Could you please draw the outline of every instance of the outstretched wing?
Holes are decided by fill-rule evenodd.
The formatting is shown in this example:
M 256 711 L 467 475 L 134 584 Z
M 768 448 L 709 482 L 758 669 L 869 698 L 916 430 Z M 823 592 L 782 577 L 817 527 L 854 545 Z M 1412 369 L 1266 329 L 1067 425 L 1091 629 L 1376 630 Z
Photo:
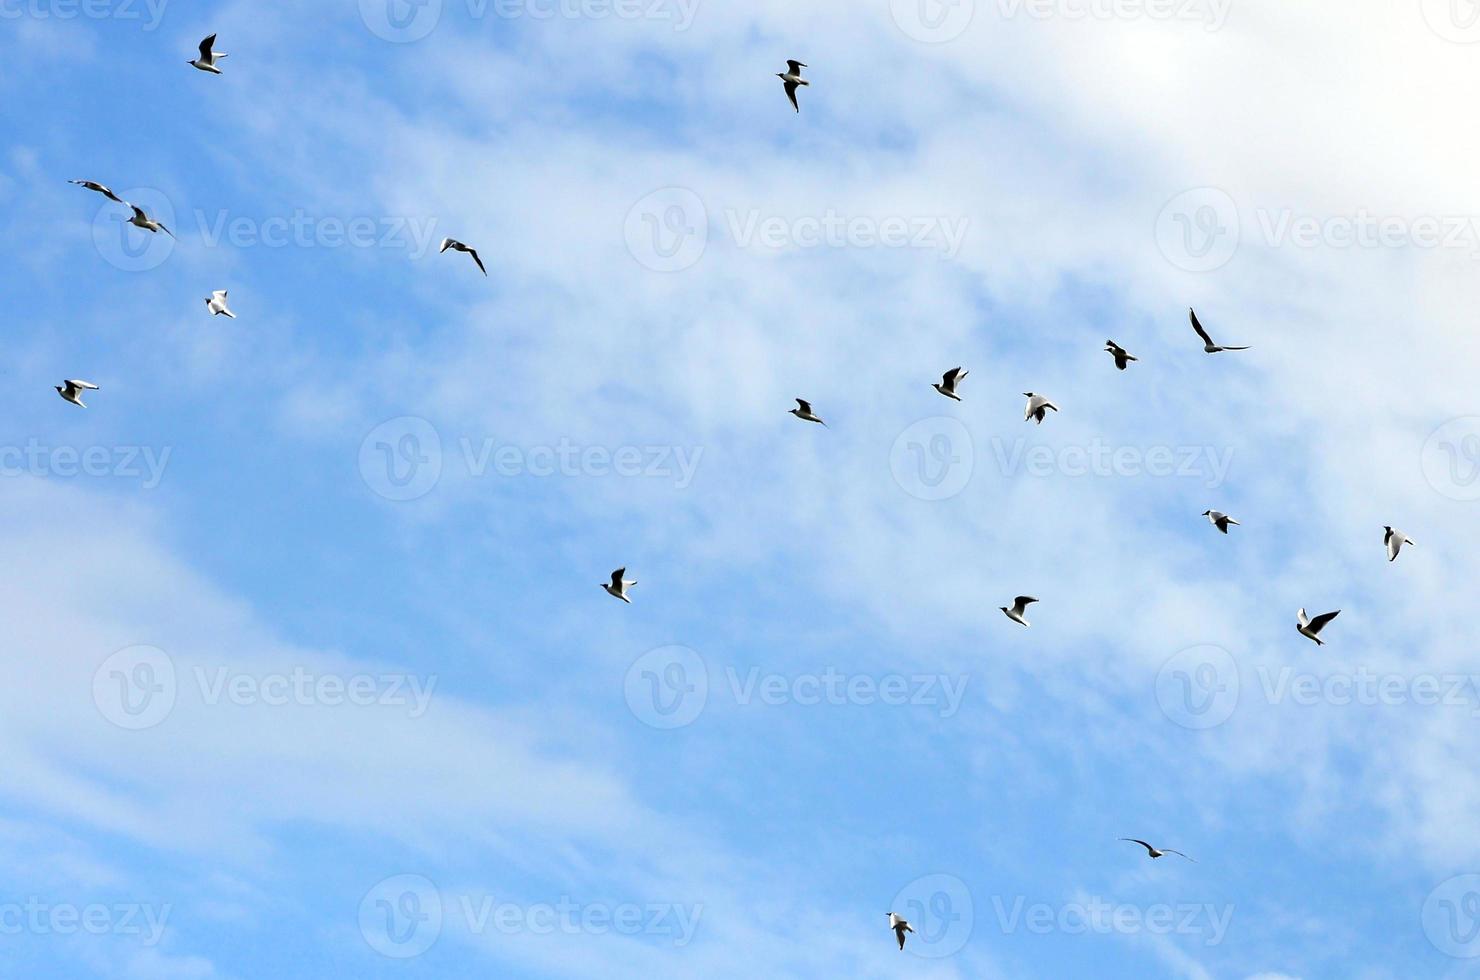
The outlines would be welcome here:
M 1164 854 L 1173 854 L 1184 857 L 1186 859 L 1196 864 L 1195 860 L 1184 854 L 1184 853 L 1177 850 L 1167 848 L 1162 850 Z
M 1311 619 L 1308 627 L 1310 631 L 1318 633 L 1322 628 L 1339 615 L 1340 610 L 1320 615 Z
M 811 406 L 809 402 L 801 398 L 797 398 L 796 401 L 801 411 L 805 414 L 813 414 Z
M 620 591 L 622 588 L 623 575 L 624 577 L 627 568 L 623 567 L 615 570 L 611 576 L 611 584 L 613 588 Z
M 788 60 L 787 63 L 789 72 L 794 75 L 799 74 L 801 69 L 807 66 L 805 64 L 795 60 Z
M 487 275 L 486 269 L 475 249 L 468 249 L 468 251 L 479 268 L 486 277 Z
M 200 60 L 209 64 L 212 59 L 212 47 L 216 39 L 217 35 L 213 34 L 203 39 L 199 45 Z
M 1205 345 L 1214 346 L 1213 342 L 1201 324 L 1193 309 L 1189 307 L 1189 316 L 1192 327 L 1200 338 L 1204 341 Z
M 799 113 L 799 107 L 796 96 L 797 83 L 790 81 L 786 81 L 784 87 L 787 95 L 795 110 Z

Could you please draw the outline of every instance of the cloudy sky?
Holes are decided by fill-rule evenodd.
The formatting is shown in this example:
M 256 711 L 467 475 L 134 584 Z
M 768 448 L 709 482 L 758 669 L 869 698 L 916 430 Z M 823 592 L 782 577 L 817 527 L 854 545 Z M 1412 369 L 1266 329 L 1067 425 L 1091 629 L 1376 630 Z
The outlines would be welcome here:
M 119 978 L 517 977 L 1392 978 L 1480 976 L 1480 671 L 1471 588 L 1480 565 L 1480 349 L 1471 312 L 1480 296 L 1479 7 L 1466 0 L 1365 0 L 1325 10 L 1268 0 L 361 0 L 283 6 L 238 0 L 0 0 L 0 201 L 5 221 L 0 644 L 0 921 L 7 975 Z M 127 228 L 124 208 L 65 181 L 96 179 L 165 222 L 178 239 Z M 1299 607 L 1342 611 L 1317 648 L 1293 629 Z M 210 32 L 227 54 L 220 78 L 185 65 Z M 796 114 L 775 76 L 791 57 L 809 64 Z M 1253 349 L 1207 357 L 1186 321 L 1192 305 L 1217 341 Z M 66 377 L 100 384 L 80 410 L 51 392 Z M 619 565 L 637 582 L 627 606 L 596 588 Z M 1020 593 L 1039 597 L 1026 631 L 997 612 Z M 1040 428 L 1021 420 L 1028 390 L 1060 405 Z M 958 363 L 971 372 L 953 403 L 929 386 Z M 201 298 L 227 288 L 236 320 L 209 317 Z M 1141 359 L 1121 374 L 1101 349 L 1109 336 Z M 437 244 L 448 235 L 477 247 L 490 273 Z M 886 924 L 892 909 L 917 929 L 901 954 Z M 828 429 L 788 417 L 794 397 L 811 399 Z M 1225 538 L 1198 515 L 1212 507 L 1243 522 Z M 1384 524 L 1418 542 L 1388 564 Z M 1126 836 L 1188 852 L 1153 863 Z

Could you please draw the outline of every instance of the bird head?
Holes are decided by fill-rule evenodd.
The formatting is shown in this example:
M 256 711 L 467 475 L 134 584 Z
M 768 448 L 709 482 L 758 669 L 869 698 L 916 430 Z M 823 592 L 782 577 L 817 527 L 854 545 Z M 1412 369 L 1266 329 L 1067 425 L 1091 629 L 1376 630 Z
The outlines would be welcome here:
M 1210 516 L 1212 512 L 1209 510 L 1204 512 L 1202 516 Z
M 1034 393 L 1030 392 L 1026 392 L 1022 394 L 1026 395 L 1025 396 L 1030 398 L 1034 397 Z

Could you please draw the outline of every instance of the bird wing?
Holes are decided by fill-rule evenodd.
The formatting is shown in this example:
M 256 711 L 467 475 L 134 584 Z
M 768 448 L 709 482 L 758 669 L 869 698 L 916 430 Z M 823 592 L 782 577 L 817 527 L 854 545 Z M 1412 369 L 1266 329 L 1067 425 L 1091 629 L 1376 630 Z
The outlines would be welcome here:
M 479 268 L 486 277 L 487 275 L 486 269 L 475 249 L 468 249 L 468 251 Z
M 136 205 L 129 204 L 128 206 L 132 209 L 134 216 L 140 220 L 147 221 L 148 217 L 142 209 Z
M 1186 859 L 1196 864 L 1195 860 L 1186 855 L 1182 852 L 1173 849 L 1165 848 L 1162 853 L 1169 854 L 1173 854 L 1184 857 Z
M 1189 316 L 1192 327 L 1205 344 L 1210 346 L 1214 346 L 1213 342 L 1205 330 L 1200 323 L 1193 309 L 1189 308 Z
M 944 387 L 953 390 L 957 382 L 963 375 L 961 367 L 957 367 L 950 370 L 944 374 L 942 379 Z
M 439 248 L 439 253 L 444 252 L 449 248 L 457 244 L 453 239 L 445 237 Z
M 1314 633 L 1318 633 L 1322 628 L 1339 615 L 1340 610 L 1320 615 L 1313 618 L 1309 621 L 1308 629 Z
M 97 385 L 81 380 L 73 380 L 69 379 L 64 383 L 69 387 L 75 389 L 80 389 L 99 390 Z
M 212 299 L 221 302 L 225 302 L 228 294 L 226 290 L 215 290 L 212 294 Z
M 1389 530 L 1385 535 L 1385 541 L 1390 561 L 1395 560 L 1399 552 L 1403 542 L 1402 536 L 1397 533 Z
M 1020 610 L 1024 609 L 1027 605 L 1038 602 L 1036 598 L 1028 596 L 1019 596 L 1014 599 L 1015 606 Z
M 612 587 L 619 591 L 623 588 L 622 580 L 627 568 L 623 567 L 615 570 L 612 574 L 611 579 Z
M 1150 844 L 1140 839 L 1124 838 L 1119 840 L 1136 843 L 1147 849 L 1149 855 L 1154 849 Z
M 788 60 L 787 63 L 789 72 L 793 74 L 799 74 L 800 69 L 806 67 L 805 64 L 795 60 Z
M 803 399 L 797 398 L 796 401 L 801 411 L 806 414 L 813 414 L 811 406 L 809 402 Z
M 161 222 L 156 221 L 155 223 L 158 227 L 172 238 L 175 238 L 173 232 Z
M 1251 346 L 1226 346 L 1219 349 L 1225 351 L 1241 351 L 1251 349 Z
M 204 62 L 209 63 L 212 59 L 211 49 L 216 39 L 217 35 L 213 34 L 203 39 L 199 45 L 200 59 Z
M 784 85 L 785 90 L 788 97 L 795 110 L 799 113 L 799 107 L 796 96 L 797 83 L 788 80 Z

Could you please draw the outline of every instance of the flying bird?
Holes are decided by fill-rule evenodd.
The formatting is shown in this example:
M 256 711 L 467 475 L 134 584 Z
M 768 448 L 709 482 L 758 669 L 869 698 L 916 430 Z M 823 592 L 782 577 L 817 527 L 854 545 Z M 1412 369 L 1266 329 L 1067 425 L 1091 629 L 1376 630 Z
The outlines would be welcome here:
M 1386 545 L 1390 563 L 1395 560 L 1404 544 L 1414 545 L 1414 542 L 1401 532 L 1390 526 L 1385 526 L 1384 544 Z
M 1188 856 L 1181 852 L 1170 848 L 1159 849 L 1142 840 L 1127 838 L 1121 838 L 1120 840 L 1139 844 L 1146 849 L 1150 858 L 1155 859 L 1162 857 L 1168 854 L 1173 854 L 1181 856 L 1190 861 L 1196 862 Z
M 1202 515 L 1208 518 L 1211 524 L 1224 534 L 1228 534 L 1228 525 L 1241 526 L 1239 522 L 1224 514 L 1215 510 L 1208 510 Z
M 1309 619 L 1305 610 L 1302 606 L 1298 614 L 1297 630 L 1302 635 L 1313 641 L 1318 645 L 1324 645 L 1324 641 L 1319 638 L 1319 634 L 1323 628 L 1339 614 L 1340 610 L 1323 614 Z
M 969 373 L 958 366 L 945 373 L 940 383 L 936 383 L 931 386 L 944 396 L 954 400 L 962 401 L 956 393 L 956 388 L 959 382 L 965 378 Z
M 199 45 L 199 55 L 197 59 L 186 62 L 199 70 L 219 75 L 223 73 L 216 67 L 216 60 L 229 56 L 223 52 L 213 52 L 213 46 L 217 36 L 214 33 L 201 41 Z
M 1036 424 L 1041 424 L 1044 420 L 1048 409 L 1058 412 L 1058 407 L 1047 398 L 1031 392 L 1024 393 L 1028 400 L 1025 412 L 1024 421 L 1035 420 Z
M 1210 354 L 1227 351 L 1240 351 L 1250 349 L 1246 346 L 1221 346 L 1214 344 L 1208 334 L 1200 323 L 1193 309 L 1189 307 L 1189 315 L 1191 324 L 1198 335 L 1204 342 L 1204 351 Z
M 1019 596 L 1014 599 L 1014 604 L 1011 608 L 1005 607 L 998 607 L 1009 619 L 1025 627 L 1032 626 L 1025 618 L 1026 607 L 1030 604 L 1038 602 L 1036 598 L 1028 596 Z
M 895 933 L 900 951 L 903 950 L 905 945 L 905 932 L 913 933 L 914 931 L 910 924 L 903 918 L 892 912 L 889 912 L 890 927 Z
M 798 86 L 809 86 L 809 81 L 801 77 L 801 69 L 807 67 L 804 63 L 794 60 L 788 60 L 788 70 L 784 73 L 777 73 L 777 77 L 783 80 L 786 93 L 795 110 L 799 113 L 799 107 L 796 97 L 796 90 Z
M 160 222 L 150 218 L 141 208 L 136 205 L 129 204 L 132 210 L 133 214 L 128 223 L 136 227 L 155 233 L 162 231 L 174 238 L 173 233 Z
M 631 600 L 626 593 L 627 587 L 638 583 L 634 580 L 627 580 L 623 578 L 627 569 L 623 567 L 617 569 L 613 572 L 609 583 L 600 583 L 602 587 L 612 596 L 630 604 Z
M 439 250 L 439 254 L 451 249 L 469 254 L 486 277 L 487 273 L 483 263 L 476 250 L 459 241 L 449 238 L 445 238 Z
M 97 182 L 89 180 L 69 180 L 68 182 L 101 194 L 113 201 L 122 204 L 127 204 L 107 187 Z
M 1107 340 L 1104 350 L 1112 355 L 1115 364 L 1118 369 L 1124 371 L 1129 363 L 1139 359 L 1130 354 L 1112 340 Z
M 223 315 L 229 318 L 236 318 L 227 306 L 227 290 L 216 290 L 204 301 L 211 313 L 218 316 Z
M 789 413 L 804 421 L 812 422 L 820 424 L 826 427 L 826 423 L 819 417 L 814 412 L 809 402 L 798 397 L 796 400 L 798 407 L 789 411 Z
M 59 395 L 69 402 L 83 408 L 87 407 L 81 397 L 81 391 L 86 390 L 99 390 L 98 386 L 89 382 L 81 380 L 66 380 L 63 386 L 54 386 Z

